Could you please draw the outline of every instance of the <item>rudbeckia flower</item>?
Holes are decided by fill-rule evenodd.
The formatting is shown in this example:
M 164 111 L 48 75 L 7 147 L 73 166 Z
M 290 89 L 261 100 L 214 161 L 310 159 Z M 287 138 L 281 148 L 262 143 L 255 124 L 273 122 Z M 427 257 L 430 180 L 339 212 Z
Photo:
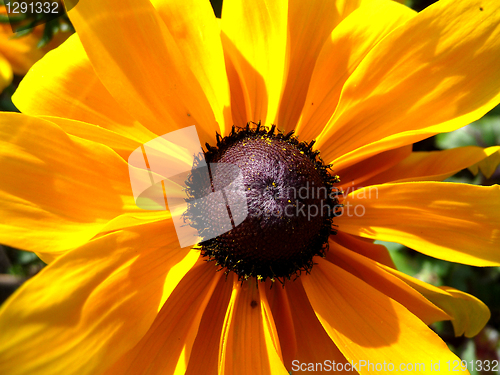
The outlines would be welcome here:
M 34 66 L 13 97 L 21 113 L 1 114 L 1 206 L 0 243 L 35 252 L 49 265 L 25 284 L 3 305 L 0 315 L 0 373 L 8 375 L 32 374 L 286 374 L 306 369 L 321 373 L 318 363 L 333 366 L 340 372 L 368 374 L 406 369 L 419 373 L 454 373 L 459 360 L 427 325 L 451 319 L 457 335 L 474 336 L 490 318 L 488 308 L 474 297 L 449 287 L 435 287 L 397 271 L 385 248 L 373 240 L 397 242 L 428 255 L 453 262 L 482 266 L 500 266 L 500 187 L 438 182 L 465 168 L 491 170 L 499 148 L 468 147 L 436 152 L 412 152 L 412 144 L 441 132 L 453 131 L 479 118 L 500 102 L 500 2 L 493 0 L 442 0 L 418 14 L 396 2 L 381 0 L 245 1 L 225 0 L 221 20 L 216 19 L 208 1 L 178 0 L 82 0 L 69 14 L 78 33 Z M 196 246 L 180 247 L 170 211 L 144 211 L 137 206 L 130 186 L 128 158 L 134 150 L 157 137 L 194 125 L 206 149 L 205 160 L 237 165 L 243 174 L 250 210 L 320 204 L 332 209 L 328 215 L 313 220 L 299 215 L 250 217 L 228 232 L 211 239 L 203 238 Z M 275 191 L 312 186 L 312 182 L 330 194 L 307 202 L 295 197 L 276 198 Z M 200 211 L 216 222 L 221 213 L 208 204 Z M 188 211 L 195 228 L 200 217 Z
M 36 26 L 32 32 L 20 37 L 13 32 L 10 23 L 6 22 L 0 22 L 0 92 L 11 83 L 14 74 L 22 76 L 26 74 L 33 64 L 41 58 L 50 50 L 58 46 L 69 36 L 68 32 L 59 32 L 53 40 L 42 48 L 37 48 L 44 33 L 44 25 Z M 0 5 L 0 16 L 7 18 L 6 9 L 4 5 Z

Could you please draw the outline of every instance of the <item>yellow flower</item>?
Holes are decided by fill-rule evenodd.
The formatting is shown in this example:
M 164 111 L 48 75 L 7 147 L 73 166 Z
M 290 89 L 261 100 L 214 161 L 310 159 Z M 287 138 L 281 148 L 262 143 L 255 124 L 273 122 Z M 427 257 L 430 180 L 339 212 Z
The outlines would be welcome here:
M 500 266 L 500 192 L 498 186 L 485 187 L 439 182 L 465 167 L 487 168 L 498 149 L 472 147 L 436 152 L 412 152 L 412 143 L 442 132 L 453 131 L 479 118 L 500 102 L 500 3 L 495 0 L 442 0 L 418 14 L 395 2 L 380 0 L 249 1 L 225 0 L 221 23 L 215 17 L 208 1 L 82 0 L 69 14 L 78 33 L 35 65 L 21 84 L 13 102 L 24 114 L 1 114 L 0 193 L 2 216 L 0 242 L 34 252 L 50 264 L 17 291 L 0 312 L 0 373 L 9 375 L 32 374 L 286 374 L 323 364 L 367 374 L 411 367 L 416 371 L 454 373 L 448 366 L 458 359 L 427 325 L 440 320 L 452 320 L 457 335 L 474 336 L 490 317 L 487 307 L 475 298 L 452 288 L 432 286 L 396 271 L 386 249 L 371 240 L 396 241 L 426 254 L 450 261 L 481 266 Z M 127 159 L 142 144 L 174 130 L 195 125 L 203 143 L 216 144 L 216 131 L 228 138 L 233 124 L 243 127 L 248 121 L 261 121 L 268 131 L 274 123 L 285 134 L 294 129 L 301 141 L 317 140 L 313 147 L 340 177 L 339 203 L 364 210 L 331 218 L 338 234 L 330 234 L 325 258 L 314 256 L 311 270 L 281 284 L 256 281 L 253 273 L 222 272 L 195 248 L 180 248 L 169 211 L 145 212 L 136 206 L 130 187 Z M 289 240 L 317 234 L 285 226 L 276 248 L 283 253 L 296 245 Z M 244 230 L 235 251 L 256 243 L 261 237 Z M 281 163 L 298 160 L 300 169 L 305 160 L 288 155 Z M 266 221 L 265 233 L 282 233 Z M 261 135 L 273 145 L 282 145 L 278 139 Z

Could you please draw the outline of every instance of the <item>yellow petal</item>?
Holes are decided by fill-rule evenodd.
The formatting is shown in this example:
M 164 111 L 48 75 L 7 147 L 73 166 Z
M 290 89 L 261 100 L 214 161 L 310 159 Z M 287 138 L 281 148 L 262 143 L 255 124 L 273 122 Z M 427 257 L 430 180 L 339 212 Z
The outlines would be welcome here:
M 170 219 L 173 215 L 168 211 L 144 211 L 140 212 L 136 212 L 123 214 L 118 216 L 114 218 L 109 221 L 102 227 L 98 236 L 108 233 L 136 226 L 163 220 Z
M 456 336 L 464 335 L 467 337 L 473 337 L 481 331 L 489 320 L 491 316 L 489 309 L 483 302 L 473 296 L 450 287 L 437 287 L 433 286 L 393 269 L 385 269 L 401 279 L 418 291 L 434 304 L 448 313 L 452 318 L 452 322 Z
M 370 240 L 352 235 L 341 231 L 339 231 L 332 239 L 335 243 L 340 245 L 348 249 L 373 260 L 379 263 L 386 265 L 390 267 L 396 268 L 389 253 L 387 249 L 384 245 L 375 244 Z
M 487 306 L 478 299 L 471 295 L 450 287 L 442 286 L 441 289 L 452 295 L 453 299 L 454 298 L 452 302 L 448 297 L 441 296 L 434 298 L 428 298 L 434 303 L 439 306 L 439 305 L 445 310 L 449 310 L 451 315 L 455 318 L 452 321 L 456 337 L 463 334 L 467 337 L 473 337 L 481 331 L 489 320 L 491 316 L 490 312 Z
M 367 258 L 345 248 L 330 240 L 330 250 L 327 254 L 327 259 L 331 262 L 341 267 L 389 297 L 403 305 L 412 313 L 418 317 L 427 325 L 439 321 L 452 319 L 445 312 L 431 303 L 419 293 L 395 276 L 387 272 L 377 263 L 372 261 Z
M 490 178 L 496 170 L 500 164 L 500 151 L 498 151 L 498 147 L 491 147 L 486 150 L 492 150 L 497 149 L 497 151 L 490 154 L 489 156 L 475 164 L 469 167 L 469 169 L 473 174 L 477 174 L 480 169 L 486 178 Z
M 344 201 L 344 214 L 334 220 L 341 231 L 368 238 L 400 243 L 428 255 L 449 261 L 479 266 L 500 266 L 500 187 L 496 185 L 487 187 L 455 183 L 433 182 L 386 184 L 367 187 L 350 193 Z
M 268 301 L 275 323 L 283 358 L 283 362 L 288 370 L 291 368 L 292 361 L 296 359 L 297 355 L 297 346 L 298 344 L 292 315 L 293 313 L 290 300 L 284 288 L 280 287 L 278 288 L 274 287 L 273 283 L 268 280 L 265 284 L 265 290 Z M 288 282 L 286 287 L 291 284 Z
M 210 139 L 218 128 L 214 114 L 200 84 L 185 62 L 185 58 L 171 34 L 149 0 L 115 0 L 97 3 L 93 0 L 80 0 L 69 14 L 93 67 L 101 81 L 117 102 L 142 124 L 146 124 L 159 135 L 188 126 L 196 125 L 204 140 Z
M 170 1 L 162 0 L 151 0 L 174 39 L 185 60 L 201 86 L 214 112 L 216 119 L 220 126 L 220 132 L 224 135 L 224 130 L 230 128 L 233 124 L 231 119 L 229 87 L 227 75 L 225 70 L 224 57 L 220 35 L 220 30 L 212 7 L 208 1 L 204 0 Z
M 2 219 L 0 226 L 0 242 L 23 249 L 48 254 L 78 247 L 93 237 L 105 226 L 108 221 L 126 212 L 142 212 L 135 204 L 130 185 L 127 163 L 107 147 L 67 135 L 55 125 L 47 121 L 15 113 L 3 113 L 1 117 L 0 140 L 0 192 Z
M 104 236 L 66 254 L 44 269 L 36 276 L 27 282 L 4 304 L 0 313 L 0 373 L 15 375 L 50 375 L 57 374 L 92 375 L 100 373 L 136 344 L 147 331 L 155 318 L 162 294 L 164 280 L 171 268 L 181 260 L 189 250 L 181 250 L 176 241 L 172 222 L 162 222 Z
M 226 63 L 226 67 L 231 94 L 231 114 L 234 124 L 246 124 L 249 120 L 249 115 L 247 115 L 247 108 L 245 100 L 245 94 L 243 90 L 242 83 L 239 76 L 235 66 L 230 57 L 229 53 L 225 49 Z
M 374 370 L 368 368 L 368 361 L 374 365 L 387 363 L 385 372 L 390 374 L 389 363 L 393 363 L 393 370 L 406 370 L 409 364 L 419 364 L 418 368 L 414 367 L 412 373 L 432 373 L 431 365 L 439 361 L 445 367 L 447 361 L 458 361 L 457 357 L 451 352 L 443 341 L 419 319 L 401 305 L 364 282 L 337 266 L 323 259 L 317 259 L 317 263 L 310 274 L 301 277 L 306 293 L 317 316 L 328 334 L 348 360 L 358 364 L 357 371 L 361 374 L 374 374 Z
M 264 283 L 258 282 L 258 287 L 261 307 L 262 317 L 263 326 L 266 340 L 266 345 L 275 349 L 278 355 L 277 360 L 272 363 L 273 367 L 281 370 L 283 363 L 281 348 L 279 339 L 273 316 L 267 298 L 266 291 L 267 287 Z
M 11 67 L 9 62 L 0 54 L 0 93 L 8 86 L 9 86 L 12 80 L 13 76 L 12 68 Z
M 214 290 L 212 297 L 204 312 L 192 350 L 186 373 L 186 375 L 213 374 L 217 374 L 218 368 L 218 360 L 220 340 L 225 316 L 229 303 L 232 291 L 234 273 L 230 273 L 227 278 L 222 277 Z
M 183 278 L 167 300 L 148 331 L 140 341 L 128 352 L 123 355 L 112 367 L 107 370 L 105 374 L 172 374 L 176 371 L 185 373 L 191 351 L 203 313 L 222 274 L 217 272 L 214 265 L 208 263 L 201 258 L 196 264 Z
M 288 38 L 287 42 L 288 48 L 286 82 L 282 96 L 278 117 L 275 122 L 281 126 L 287 132 L 295 128 L 305 101 L 312 73 L 319 54 L 326 40 L 330 35 L 335 26 L 357 8 L 362 1 L 358 0 L 352 1 L 338 1 L 334 2 L 322 0 L 311 0 L 307 2 L 297 0 L 288 2 Z M 323 77 L 323 86 L 325 79 Z
M 245 110 L 247 117 L 245 121 L 262 121 L 263 124 L 269 125 L 276 119 L 285 74 L 288 4 L 286 0 L 271 1 L 267 0 L 260 0 L 249 2 L 245 2 L 234 0 L 225 0 L 222 12 L 222 40 L 225 53 L 238 74 L 245 102 Z M 241 127 L 245 124 L 235 124 Z
M 469 146 L 440 151 L 422 152 L 414 152 L 406 158 L 396 165 L 364 181 L 366 185 L 374 185 L 389 182 L 428 181 L 436 181 L 443 180 L 453 175 L 463 169 L 467 168 L 473 164 L 478 163 L 492 155 L 498 153 L 500 146 L 484 148 Z
M 258 288 L 255 281 L 248 281 L 244 283 L 235 280 L 233 284 L 233 292 L 226 315 L 221 340 L 219 359 L 219 375 L 243 375 L 288 374 L 281 360 L 279 344 L 276 339 L 277 335 L 272 319 L 272 315 L 264 292 L 260 287 Z
M 171 215 L 169 211 L 158 212 L 146 211 L 144 212 L 138 212 L 123 214 L 111 220 L 99 228 L 99 233 L 92 238 L 95 239 L 110 233 L 129 228 L 171 219 Z M 72 248 L 67 249 L 52 250 L 50 249 L 44 249 L 40 251 L 35 251 L 36 255 L 48 265 Z M 17 238 L 14 242 L 19 241 Z
M 100 126 L 142 143 L 152 140 L 156 135 L 133 119 L 113 98 L 99 80 L 92 67 L 76 33 L 58 48 L 49 53 L 35 65 L 21 82 L 13 97 L 13 102 L 21 112 L 29 115 L 40 116 L 51 116 L 72 119 Z
M 318 58 L 311 78 L 306 100 L 302 110 L 302 115 L 297 130 L 303 139 L 313 139 L 319 135 L 332 116 L 337 106 L 341 91 L 346 81 L 365 57 L 376 45 L 382 39 L 393 30 L 414 16 L 415 12 L 408 8 L 389 1 L 367 1 L 355 10 L 336 27 L 324 44 Z
M 104 145 L 112 149 L 125 160 L 127 160 L 132 152 L 138 148 L 143 144 L 129 137 L 111 130 L 95 125 L 79 121 L 59 117 L 47 116 L 41 116 L 39 117 L 57 125 L 66 133 Z
M 336 345 L 328 335 L 316 316 L 302 285 L 300 279 L 295 281 L 288 283 L 284 289 L 288 297 L 290 305 L 296 338 L 297 346 L 297 353 L 292 362 L 287 364 L 287 370 L 300 371 L 301 367 L 305 363 L 322 363 L 326 360 L 332 361 L 343 364 L 347 362 L 345 358 L 339 350 Z M 348 373 L 353 374 L 353 372 L 344 371 L 337 371 L 341 373 Z M 323 366 L 323 372 L 328 374 L 328 370 Z M 316 373 L 324 373 L 319 371 Z
M 468 1 L 442 0 L 428 7 L 385 38 L 369 53 L 345 83 L 336 111 L 317 140 L 323 156 L 328 162 L 335 160 L 337 167 L 352 164 L 359 158 L 418 141 L 440 132 L 452 131 L 478 119 L 499 103 L 500 71 L 497 66 L 500 56 L 500 3 L 495 0 L 474 0 Z
M 365 159 L 361 159 L 356 163 L 346 168 L 338 170 L 333 165 L 334 173 L 339 175 L 341 182 L 337 186 L 345 192 L 349 192 L 368 185 L 367 180 L 370 180 L 374 176 L 380 174 L 393 167 L 407 158 L 412 152 L 412 145 L 408 145 L 396 149 L 385 151 Z

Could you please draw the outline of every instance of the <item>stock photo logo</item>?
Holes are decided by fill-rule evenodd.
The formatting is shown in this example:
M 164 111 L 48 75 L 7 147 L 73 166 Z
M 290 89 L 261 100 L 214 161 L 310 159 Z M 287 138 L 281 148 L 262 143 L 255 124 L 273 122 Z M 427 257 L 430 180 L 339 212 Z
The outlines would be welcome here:
M 181 248 L 198 243 L 200 239 L 197 229 L 186 223 L 187 213 L 204 221 L 203 241 L 212 239 L 231 230 L 244 221 L 248 214 L 246 194 L 241 171 L 237 166 L 227 163 L 206 163 L 195 125 L 163 135 L 148 142 L 135 150 L 128 159 L 131 185 L 135 200 L 138 207 L 147 210 L 164 210 L 168 208 L 171 213 Z M 210 220 L 210 216 L 205 216 L 204 208 L 209 208 L 221 214 L 218 220 Z M 189 189 L 198 192 L 192 199 L 187 200 L 184 192 Z M 188 188 L 187 180 L 191 180 L 191 184 Z

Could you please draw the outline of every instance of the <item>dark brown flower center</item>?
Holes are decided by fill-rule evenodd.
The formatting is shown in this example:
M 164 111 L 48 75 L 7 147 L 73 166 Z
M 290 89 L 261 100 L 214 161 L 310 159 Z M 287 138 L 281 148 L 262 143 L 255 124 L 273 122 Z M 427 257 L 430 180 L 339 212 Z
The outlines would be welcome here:
M 196 174 L 194 169 L 189 183 L 188 194 L 192 202 L 222 188 L 225 204 L 221 205 L 221 199 L 206 199 L 201 203 L 188 203 L 187 217 L 204 240 L 199 244 L 204 256 L 230 271 L 236 272 L 242 280 L 253 277 L 263 280 L 268 278 L 281 280 L 288 279 L 302 271 L 309 271 L 313 264 L 312 259 L 314 255 L 324 255 L 329 235 L 334 232 L 332 220 L 339 208 L 337 197 L 339 191 L 332 185 L 339 181 L 337 176 L 332 176 L 320 158 L 317 151 L 312 151 L 312 143 L 299 142 L 292 134 L 275 133 L 274 127 L 268 131 L 257 126 L 251 129 L 248 124 L 246 129 L 233 130 L 229 136 L 222 139 L 217 135 L 217 147 L 208 146 L 204 156 L 210 170 L 210 181 Z M 226 189 L 236 178 L 236 174 L 219 173 L 216 169 L 220 165 L 232 165 L 240 178 L 239 189 Z M 239 220 L 234 203 L 238 200 L 245 202 L 239 211 L 247 215 Z M 228 225 L 228 214 L 232 225 L 224 233 L 214 236 L 218 229 Z

